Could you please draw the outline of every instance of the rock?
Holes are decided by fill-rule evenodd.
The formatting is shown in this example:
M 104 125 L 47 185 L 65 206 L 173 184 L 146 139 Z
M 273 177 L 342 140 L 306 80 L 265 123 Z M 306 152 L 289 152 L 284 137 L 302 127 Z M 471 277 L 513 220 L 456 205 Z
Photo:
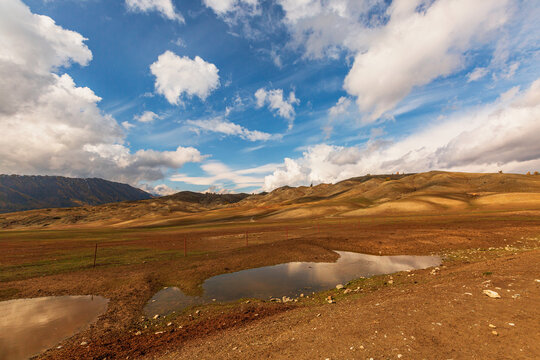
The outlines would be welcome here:
M 473 294 L 469 292 L 465 292 L 464 295 L 467 295 L 472 296 Z
M 352 290 L 350 289 L 345 289 L 343 293 L 343 294 L 347 294 L 352 292 Z
M 490 290 L 483 290 L 483 293 L 491 298 L 501 298 L 501 297 L 497 292 Z
M 507 324 L 510 326 L 515 326 L 515 324 L 510 322 L 510 323 Z
M 142 334 L 142 332 L 141 331 L 137 331 L 135 334 L 135 336 L 138 336 Z
M 337 284 L 339 285 L 336 285 L 336 289 L 338 289 L 339 290 L 344 288 L 345 287 L 341 284 Z
M 88 343 L 85 341 L 84 341 L 79 344 L 82 346 L 86 346 Z
M 196 310 L 195 313 L 197 315 L 201 314 L 200 313 L 200 310 Z
M 492 324 L 487 325 L 491 328 L 496 328 L 496 326 Z
M 397 354 L 397 358 L 402 358 L 403 355 L 401 354 Z
M 56 349 L 61 349 L 63 347 L 60 345 L 56 347 L 58 348 Z
M 520 297 L 520 294 L 515 294 L 511 296 L 513 297 L 511 298 L 516 299 Z
M 250 300 L 246 300 L 246 302 L 244 303 L 249 304 L 250 302 Z
M 494 330 L 491 332 L 491 333 L 496 336 L 498 336 L 498 332 Z
M 166 324 L 168 325 L 166 326 L 171 326 L 172 324 L 172 322 L 170 322 Z
M 389 280 L 387 283 L 390 285 L 392 285 L 393 284 L 393 280 Z
M 304 294 L 302 293 L 301 292 L 300 297 L 304 297 Z
M 163 331 L 159 331 L 155 332 L 155 335 L 163 334 L 165 332 Z
M 281 302 L 281 299 L 277 298 L 271 298 L 270 301 L 273 302 Z
M 159 315 L 157 314 L 153 316 L 153 318 L 154 320 L 159 318 Z

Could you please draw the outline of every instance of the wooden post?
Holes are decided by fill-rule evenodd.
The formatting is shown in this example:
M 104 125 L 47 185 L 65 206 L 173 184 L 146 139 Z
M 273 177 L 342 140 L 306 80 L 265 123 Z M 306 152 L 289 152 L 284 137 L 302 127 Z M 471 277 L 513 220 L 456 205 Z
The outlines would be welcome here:
M 96 264 L 97 252 L 97 248 L 98 244 L 96 242 L 95 247 L 94 260 L 93 264 L 93 268 L 95 268 Z
M 187 249 L 186 238 L 184 238 L 184 257 L 188 256 L 187 255 Z

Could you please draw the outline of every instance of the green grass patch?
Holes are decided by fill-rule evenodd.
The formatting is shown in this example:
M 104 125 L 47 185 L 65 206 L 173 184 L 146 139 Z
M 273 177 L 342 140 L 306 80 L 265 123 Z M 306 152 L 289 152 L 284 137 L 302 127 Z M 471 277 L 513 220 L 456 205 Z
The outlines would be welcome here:
M 6 266 L 0 266 L 0 282 L 5 282 L 50 275 L 78 271 L 93 268 L 94 254 L 94 249 L 87 249 L 89 250 L 72 252 L 68 255 L 60 256 L 56 258 L 46 259 L 28 263 Z M 178 258 L 183 256 L 183 252 L 174 250 L 157 250 L 142 248 L 116 247 L 107 247 L 105 248 L 98 248 L 96 267 L 112 266 L 116 266 L 168 260 Z

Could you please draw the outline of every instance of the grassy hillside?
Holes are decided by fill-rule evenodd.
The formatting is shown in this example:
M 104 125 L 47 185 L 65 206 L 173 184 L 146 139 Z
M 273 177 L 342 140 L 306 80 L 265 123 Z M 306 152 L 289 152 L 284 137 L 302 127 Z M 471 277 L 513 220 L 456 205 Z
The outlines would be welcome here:
M 224 195 L 184 192 L 158 199 L 66 209 L 40 210 L 23 213 L 6 214 L 0 217 L 0 227 L 11 228 L 33 226 L 70 226 L 75 225 L 132 227 L 211 223 L 218 221 L 240 221 L 287 220 L 328 217 L 349 217 L 379 215 L 430 214 L 450 212 L 493 211 L 540 209 L 540 175 L 458 173 L 433 171 L 428 173 L 367 176 L 353 178 L 334 184 L 321 184 L 316 186 L 282 187 L 271 192 L 248 196 L 244 194 Z

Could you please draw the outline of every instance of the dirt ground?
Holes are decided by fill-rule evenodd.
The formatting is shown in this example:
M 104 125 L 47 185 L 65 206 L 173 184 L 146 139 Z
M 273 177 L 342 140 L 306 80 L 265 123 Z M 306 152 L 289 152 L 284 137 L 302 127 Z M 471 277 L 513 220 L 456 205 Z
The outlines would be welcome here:
M 0 233 L 2 279 L 0 283 L 0 300 L 37 296 L 95 294 L 110 299 L 108 311 L 92 326 L 38 357 L 45 359 L 93 359 L 260 358 L 341 359 L 422 358 L 431 359 L 540 358 L 540 282 L 540 211 L 516 211 L 450 215 L 377 217 L 273 222 L 202 224 L 198 226 L 165 228 L 4 231 Z M 441 254 L 445 259 L 439 271 L 421 270 L 388 276 L 355 281 L 346 287 L 355 290 L 347 294 L 337 290 L 318 294 L 294 303 L 280 304 L 255 300 L 193 308 L 167 318 L 154 320 L 141 318 L 143 306 L 155 292 L 165 286 L 177 286 L 190 295 L 200 293 L 200 285 L 207 277 L 248 268 L 293 261 L 332 261 L 338 257 L 332 250 L 342 250 L 384 255 L 407 254 Z M 502 299 L 492 299 L 481 293 L 485 288 L 500 292 Z M 95 242 L 99 244 L 97 267 L 91 266 Z M 334 296 L 336 304 L 327 304 L 326 296 Z M 187 239 L 187 254 L 184 258 L 184 239 Z

